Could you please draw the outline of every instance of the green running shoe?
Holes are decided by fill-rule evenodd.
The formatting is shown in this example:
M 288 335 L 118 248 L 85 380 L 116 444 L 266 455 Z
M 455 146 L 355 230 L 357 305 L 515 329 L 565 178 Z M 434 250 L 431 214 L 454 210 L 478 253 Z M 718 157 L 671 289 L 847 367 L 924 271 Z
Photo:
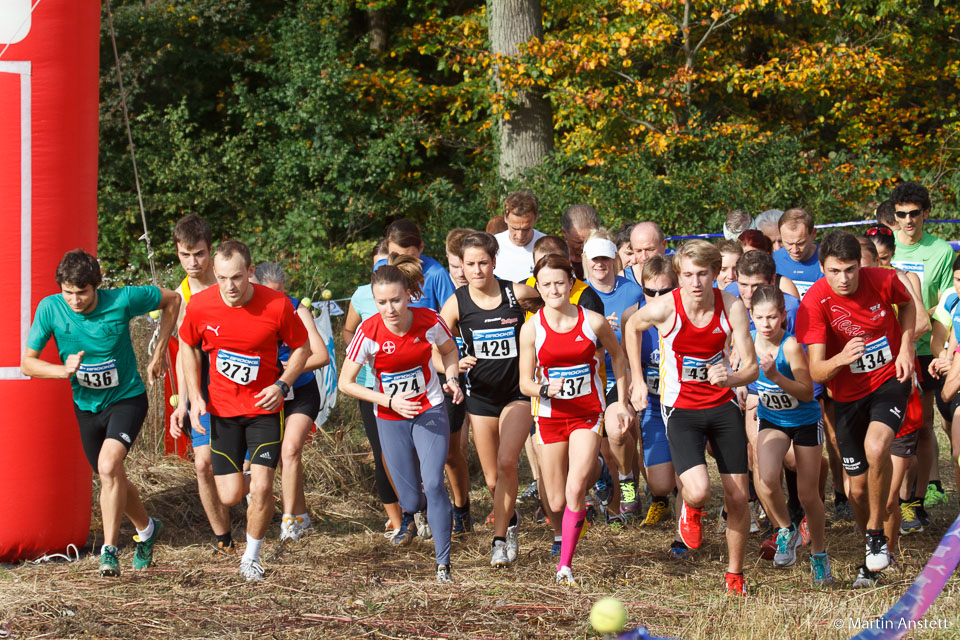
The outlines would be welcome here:
M 101 576 L 106 577 L 118 577 L 120 574 L 120 570 L 118 558 L 118 550 L 116 546 L 110 545 L 104 545 L 101 551 L 99 568 Z
M 923 505 L 926 508 L 931 508 L 938 505 L 947 503 L 947 496 L 943 490 L 938 490 L 936 486 L 932 483 L 928 483 L 926 493 L 924 498 Z
M 133 564 L 133 569 L 136 570 L 146 569 L 152 565 L 153 550 L 155 543 L 164 527 L 163 522 L 152 518 L 154 525 L 154 531 L 150 538 L 146 540 L 140 540 L 139 536 L 134 536 L 134 539 L 137 543 L 134 555 Z

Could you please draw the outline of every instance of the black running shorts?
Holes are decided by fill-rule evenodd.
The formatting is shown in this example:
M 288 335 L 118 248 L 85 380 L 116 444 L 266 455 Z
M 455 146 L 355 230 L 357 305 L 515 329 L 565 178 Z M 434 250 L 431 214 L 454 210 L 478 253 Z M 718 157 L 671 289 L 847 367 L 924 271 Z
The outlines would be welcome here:
M 288 417 L 297 414 L 303 414 L 315 421 L 319 413 L 321 402 L 321 396 L 316 380 L 312 379 L 311 381 L 303 385 L 292 390 L 293 396 L 292 400 L 285 400 L 283 407 L 284 415 Z
M 748 473 L 747 444 L 744 417 L 735 399 L 714 407 L 703 409 L 686 409 L 663 406 L 661 411 L 665 425 L 672 460 L 677 476 L 696 466 L 706 464 L 705 454 L 706 442 L 710 443 L 720 474 L 744 474 Z
M 835 401 L 835 427 L 837 444 L 843 465 L 848 476 L 860 475 L 866 472 L 868 467 L 865 453 L 864 442 L 870 422 L 879 422 L 889 426 L 895 435 L 900 429 L 911 390 L 911 381 L 900 383 L 895 377 L 891 377 L 876 390 L 857 400 L 850 402 Z
M 283 434 L 283 412 L 273 414 L 253 416 L 223 417 L 211 415 L 211 462 L 214 475 L 228 475 L 242 472 L 244 460 L 248 454 L 251 463 L 275 469 L 279 461 Z
M 105 439 L 112 439 L 121 442 L 129 452 L 140 431 L 148 410 L 147 394 L 143 393 L 136 396 L 122 399 L 98 412 L 91 412 L 74 407 L 80 431 L 82 447 L 85 455 L 94 472 L 98 472 L 98 458 Z
M 767 429 L 773 429 L 785 433 L 792 441 L 795 446 L 821 446 L 824 440 L 823 425 L 822 421 L 810 424 L 791 427 L 779 426 L 764 419 L 759 419 L 759 431 Z
M 443 387 L 446 383 L 446 377 L 443 373 L 438 373 L 438 380 L 443 391 L 445 408 L 446 410 L 451 434 L 459 432 L 462 428 L 465 420 L 467 409 L 466 400 L 458 404 L 454 404 L 452 396 Z M 462 375 L 457 379 L 462 391 L 464 388 L 464 377 Z

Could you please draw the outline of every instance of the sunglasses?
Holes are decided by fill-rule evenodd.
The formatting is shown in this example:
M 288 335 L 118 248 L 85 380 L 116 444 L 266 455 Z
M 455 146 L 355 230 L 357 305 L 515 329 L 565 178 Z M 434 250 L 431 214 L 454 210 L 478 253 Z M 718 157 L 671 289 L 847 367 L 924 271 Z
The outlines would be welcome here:
M 909 211 L 896 211 L 896 216 L 901 219 L 907 218 L 908 216 L 912 218 L 916 217 L 920 217 L 923 213 L 923 209 L 914 209 Z
M 883 226 L 874 226 L 866 229 L 866 235 L 869 236 L 883 235 L 886 236 L 893 236 L 893 231 L 889 227 Z
M 642 288 L 645 295 L 652 297 L 656 297 L 661 295 L 665 295 L 673 291 L 676 287 L 671 287 L 663 289 L 654 289 L 643 286 Z

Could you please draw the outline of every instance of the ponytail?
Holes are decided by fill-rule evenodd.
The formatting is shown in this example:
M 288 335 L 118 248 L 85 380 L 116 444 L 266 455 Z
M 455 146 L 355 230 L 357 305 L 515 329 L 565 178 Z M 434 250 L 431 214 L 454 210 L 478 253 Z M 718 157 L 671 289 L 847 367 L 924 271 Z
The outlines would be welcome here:
M 384 284 L 399 284 L 410 292 L 411 299 L 419 299 L 422 295 L 422 286 L 424 282 L 420 260 L 410 256 L 393 253 L 389 255 L 388 263 L 375 271 L 371 279 L 371 285 Z

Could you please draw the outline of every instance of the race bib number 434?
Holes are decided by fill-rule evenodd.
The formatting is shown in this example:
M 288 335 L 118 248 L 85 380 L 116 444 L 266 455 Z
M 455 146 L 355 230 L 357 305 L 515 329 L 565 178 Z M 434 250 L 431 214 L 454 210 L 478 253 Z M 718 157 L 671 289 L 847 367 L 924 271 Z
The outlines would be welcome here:
M 708 359 L 703 359 L 685 356 L 682 360 L 681 381 L 696 382 L 708 382 L 708 369 L 715 364 L 722 362 L 722 353 L 718 353 Z
M 591 393 L 592 389 L 590 370 L 590 365 L 577 365 L 569 367 L 557 367 L 548 369 L 547 374 L 550 380 L 558 378 L 562 381 L 560 392 L 555 397 L 563 399 L 570 399 L 585 396 Z
M 217 361 L 216 368 L 219 373 L 233 382 L 240 385 L 246 385 L 256 380 L 259 371 L 260 357 L 242 354 L 220 349 L 217 353 Z
M 508 359 L 517 356 L 515 333 L 514 327 L 507 328 L 476 330 L 472 331 L 472 337 L 475 355 L 479 359 Z
M 424 392 L 426 387 L 424 374 L 421 367 L 415 367 L 415 368 L 400 372 L 393 373 L 381 372 L 381 382 L 384 393 L 389 396 L 399 395 L 408 396 L 415 396 Z
M 118 373 L 115 359 L 104 362 L 95 364 L 88 364 L 82 363 L 76 372 L 77 379 L 79 384 L 84 387 L 94 389 L 99 389 L 112 388 L 118 386 Z
M 865 344 L 865 350 L 862 356 L 850 366 L 851 373 L 860 374 L 871 372 L 880 368 L 887 364 L 893 360 L 891 348 L 885 336 Z

